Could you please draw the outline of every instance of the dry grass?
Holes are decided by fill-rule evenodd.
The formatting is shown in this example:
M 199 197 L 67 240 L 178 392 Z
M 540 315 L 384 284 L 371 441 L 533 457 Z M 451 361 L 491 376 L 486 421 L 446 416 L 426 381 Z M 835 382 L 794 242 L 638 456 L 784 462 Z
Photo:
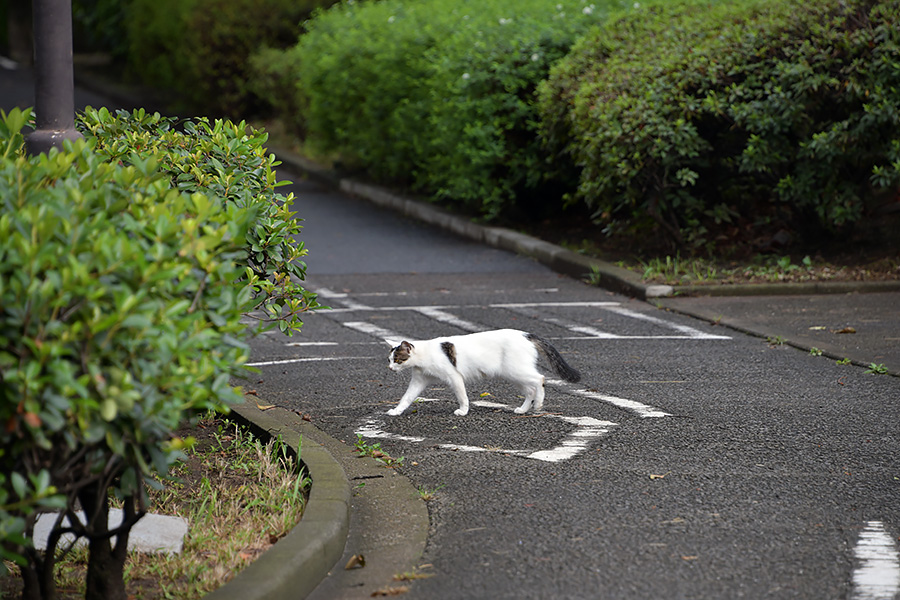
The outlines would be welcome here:
M 130 553 L 125 569 L 126 586 L 129 597 L 135 600 L 197 598 L 221 586 L 288 532 L 299 521 L 307 498 L 309 480 L 303 472 L 298 477 L 296 465 L 285 447 L 276 440 L 265 445 L 238 426 L 218 418 L 201 422 L 198 426 L 182 431 L 181 435 L 195 437 L 197 441 L 186 457 L 171 473 L 179 481 L 168 483 L 164 490 L 151 492 L 151 512 L 185 517 L 190 523 L 183 551 L 180 555 L 149 555 Z M 87 550 L 74 550 L 57 567 L 57 581 L 61 598 L 83 598 L 87 556 Z M 7 581 L 2 588 L 3 597 L 16 597 L 15 581 Z

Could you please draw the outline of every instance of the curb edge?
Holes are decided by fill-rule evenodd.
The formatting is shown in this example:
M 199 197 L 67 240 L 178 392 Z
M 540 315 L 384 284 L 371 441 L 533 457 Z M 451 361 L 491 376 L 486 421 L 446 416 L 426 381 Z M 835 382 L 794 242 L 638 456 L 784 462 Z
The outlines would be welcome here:
M 350 507 L 350 488 L 345 472 L 324 446 L 303 436 L 303 431 L 287 426 L 288 419 L 275 419 L 248 402 L 232 407 L 230 417 L 251 428 L 255 434 L 265 440 L 280 436 L 288 447 L 298 449 L 299 458 L 305 466 L 313 482 L 307 504 L 300 522 L 283 538 L 227 583 L 206 596 L 212 600 L 259 600 L 302 599 L 312 592 L 342 556 L 349 531 Z M 290 416 L 289 412 L 283 409 L 271 409 L 286 413 Z

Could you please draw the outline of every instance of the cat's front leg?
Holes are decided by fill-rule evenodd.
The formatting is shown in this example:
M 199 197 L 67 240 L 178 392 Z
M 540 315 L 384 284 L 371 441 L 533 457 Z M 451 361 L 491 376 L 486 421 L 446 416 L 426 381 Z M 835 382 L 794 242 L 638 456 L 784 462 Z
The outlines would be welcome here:
M 395 416 L 402 414 L 418 397 L 421 392 L 427 387 L 431 380 L 427 377 L 414 371 L 409 386 L 397 406 L 387 412 L 388 415 Z
M 468 414 L 469 408 L 469 404 L 464 382 L 463 377 L 457 373 L 454 373 L 449 380 L 450 385 L 453 390 L 459 404 L 459 408 L 453 412 L 458 416 L 464 416 Z

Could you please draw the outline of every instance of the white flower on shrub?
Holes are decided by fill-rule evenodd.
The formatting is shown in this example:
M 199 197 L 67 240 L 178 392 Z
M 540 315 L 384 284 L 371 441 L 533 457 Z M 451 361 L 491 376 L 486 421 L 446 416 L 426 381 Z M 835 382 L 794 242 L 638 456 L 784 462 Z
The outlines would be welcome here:
M 499 24 L 502 25 L 506 25 L 512 22 L 512 19 L 510 18 L 500 18 L 499 20 Z
M 464 72 L 461 77 L 463 80 L 467 80 L 470 78 L 470 74 L 468 72 Z
M 583 14 L 588 15 L 592 14 L 594 10 L 594 5 L 592 4 L 593 5 L 585 6 L 582 10 Z

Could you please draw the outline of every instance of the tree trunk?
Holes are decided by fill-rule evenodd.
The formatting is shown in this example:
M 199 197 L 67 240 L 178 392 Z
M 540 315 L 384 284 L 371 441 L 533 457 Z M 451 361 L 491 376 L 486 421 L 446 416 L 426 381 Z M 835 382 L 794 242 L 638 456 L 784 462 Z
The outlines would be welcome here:
M 79 493 L 79 498 L 86 516 L 89 534 L 89 559 L 86 580 L 85 600 L 127 600 L 124 582 L 124 564 L 127 553 L 127 542 L 130 525 L 114 536 L 109 535 L 108 521 L 109 507 L 106 489 L 98 490 L 92 487 Z M 115 548 L 111 545 L 115 538 Z M 127 498 L 126 505 L 131 501 Z

